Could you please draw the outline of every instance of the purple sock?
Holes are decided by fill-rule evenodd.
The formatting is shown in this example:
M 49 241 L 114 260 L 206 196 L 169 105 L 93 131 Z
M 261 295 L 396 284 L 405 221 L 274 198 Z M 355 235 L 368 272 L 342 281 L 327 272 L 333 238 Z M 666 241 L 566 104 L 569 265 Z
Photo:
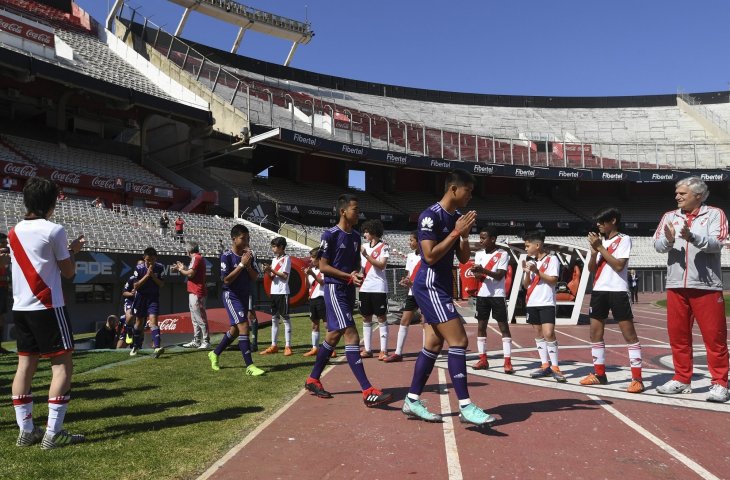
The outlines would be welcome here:
M 323 370 L 329 361 L 331 352 L 335 349 L 324 340 L 318 350 L 314 366 L 310 375 L 311 378 L 315 379 L 319 379 L 321 375 Z
M 416 361 L 412 382 L 409 392 L 417 395 L 421 394 L 428 379 L 433 369 L 436 360 L 439 354 L 438 352 L 429 351 L 424 348 L 420 353 Z
M 229 333 L 231 332 L 227 332 L 224 336 L 221 341 L 215 349 L 214 352 L 217 355 L 221 355 L 224 350 L 228 347 L 233 340 L 233 336 Z
M 143 348 L 142 347 L 143 341 L 143 333 L 135 327 L 134 329 L 133 327 L 133 345 L 139 349 Z
M 160 331 L 159 327 L 155 327 L 155 328 L 151 330 L 151 331 L 153 346 L 155 349 L 160 347 L 161 340 L 160 335 Z
M 448 369 L 456 395 L 459 400 L 469 399 L 467 383 L 466 360 L 465 347 L 450 347 L 448 353 Z
M 249 335 L 240 335 L 238 345 L 241 352 L 246 366 L 253 364 L 251 356 L 250 344 Z
M 366 375 L 361 357 L 360 356 L 360 350 L 359 345 L 345 345 L 345 354 L 349 365 L 353 373 L 360 384 L 363 391 L 364 391 L 372 387 Z

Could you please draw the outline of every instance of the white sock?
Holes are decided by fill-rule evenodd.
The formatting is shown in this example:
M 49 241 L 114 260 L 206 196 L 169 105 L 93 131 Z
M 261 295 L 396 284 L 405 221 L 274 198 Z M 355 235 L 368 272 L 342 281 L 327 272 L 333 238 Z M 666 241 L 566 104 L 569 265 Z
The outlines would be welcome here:
M 29 432 L 33 430 L 34 428 L 32 413 L 33 409 L 33 403 L 32 394 L 26 395 L 12 396 L 12 399 L 16 416 L 16 420 L 20 430 Z
M 272 317 L 271 332 L 271 342 L 272 346 L 277 344 L 277 340 L 279 328 L 279 316 L 274 316 L 276 317 Z
M 379 323 L 380 339 L 380 352 L 387 352 L 388 338 L 388 328 L 387 323 Z
M 551 342 L 547 342 L 547 349 L 550 361 L 553 367 L 558 367 L 558 344 L 557 340 Z
M 285 316 L 283 319 L 285 327 L 285 346 L 290 348 L 291 344 L 291 336 L 292 332 L 291 321 L 289 317 Z
M 547 343 L 544 338 L 537 338 L 535 340 L 538 352 L 542 365 L 549 364 L 549 359 L 547 349 Z
M 398 355 L 402 355 L 403 348 L 408 332 L 408 325 L 400 325 L 398 332 L 397 343 L 395 353 Z
M 486 352 L 486 337 L 477 337 L 477 341 L 478 353 L 483 356 Z
M 367 353 L 372 351 L 372 323 L 363 323 L 363 332 L 364 348 Z
M 64 420 L 70 398 L 70 395 L 66 395 L 53 398 L 49 398 L 48 405 L 48 412 L 47 431 L 54 434 L 62 430 Z
M 503 348 L 503 356 L 506 358 L 511 358 L 512 341 L 511 337 L 504 337 L 502 338 Z
M 462 408 L 472 403 L 469 397 L 465 399 L 460 399 L 459 402 L 459 407 Z
M 420 395 L 412 393 L 408 393 L 407 396 L 410 399 L 415 401 L 419 400 L 420 396 Z
M 594 365 L 605 365 L 605 342 L 601 341 L 602 342 L 591 343 L 591 350 L 593 362 Z
M 312 345 L 314 349 L 315 348 L 318 347 L 319 343 L 320 334 L 319 331 L 313 331 L 311 334 Z

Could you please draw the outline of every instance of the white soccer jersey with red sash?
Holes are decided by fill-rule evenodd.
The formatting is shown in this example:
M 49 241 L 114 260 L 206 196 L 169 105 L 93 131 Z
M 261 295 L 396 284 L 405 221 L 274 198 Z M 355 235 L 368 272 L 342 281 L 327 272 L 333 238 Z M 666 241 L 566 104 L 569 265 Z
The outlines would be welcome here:
M 290 292 L 288 281 L 276 275 L 272 276 L 272 280 L 270 294 L 279 294 L 288 295 Z M 289 274 L 291 269 L 291 259 L 289 255 L 284 255 L 280 257 L 275 257 L 272 261 L 272 270 L 280 273 L 284 272 Z
M 593 291 L 615 291 L 624 292 L 628 291 L 628 261 L 621 272 L 616 272 L 605 260 L 598 252 L 596 263 L 596 271 L 594 274 L 594 280 Z M 632 246 L 632 242 L 630 236 L 619 233 L 619 234 L 610 239 L 603 239 L 602 244 L 612 256 L 618 259 L 629 259 Z
M 526 299 L 526 303 L 527 307 L 551 306 L 555 306 L 555 286 L 545 282 L 536 274 L 531 272 L 530 275 L 531 282 L 527 290 Z M 549 276 L 557 277 L 559 272 L 559 261 L 557 257 L 548 254 L 542 258 L 542 260 L 537 261 L 537 267 L 539 271 L 544 273 Z
M 361 266 L 363 269 L 364 278 L 362 286 L 360 288 L 360 292 L 379 293 L 388 293 L 388 288 L 385 273 L 385 269 L 379 269 L 375 267 L 361 254 Z M 380 260 L 384 258 L 389 258 L 389 247 L 387 243 L 380 241 L 371 247 L 369 244 L 363 245 L 367 254 L 376 260 Z
M 8 234 L 8 240 L 11 251 L 12 264 L 13 310 L 22 311 L 35 311 L 61 307 L 65 305 L 63 296 L 61 278 L 58 262 L 69 258 L 67 233 L 62 226 L 44 219 L 20 221 Z
M 503 249 L 497 248 L 489 253 L 483 250 L 478 251 L 475 256 L 475 265 L 483 266 L 485 270 L 493 272 L 500 270 L 507 271 L 509 260 L 509 254 Z M 505 277 L 499 280 L 497 280 L 487 275 L 480 283 L 480 287 L 477 296 L 482 297 L 505 297 Z
M 407 255 L 406 264 L 405 268 L 410 279 L 412 283 L 413 282 L 417 273 L 421 266 L 421 256 L 417 254 L 412 252 Z M 412 289 L 409 289 L 408 294 L 409 296 L 413 296 Z
M 324 278 L 319 269 L 315 267 L 312 267 L 312 271 L 314 275 L 309 274 L 307 277 L 309 284 L 309 298 L 312 299 L 318 298 L 323 296 L 322 286 L 324 282 Z

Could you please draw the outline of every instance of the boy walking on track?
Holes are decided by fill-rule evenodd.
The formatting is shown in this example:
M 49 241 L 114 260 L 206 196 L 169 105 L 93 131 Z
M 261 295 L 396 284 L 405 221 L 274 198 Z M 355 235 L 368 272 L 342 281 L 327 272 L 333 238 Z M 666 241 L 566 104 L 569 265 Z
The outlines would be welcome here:
M 63 295 L 61 277 L 72 278 L 75 274 L 74 254 L 79 253 L 85 242 L 83 234 L 69 244 L 64 227 L 48 220 L 54 212 L 59 189 L 56 184 L 42 177 L 31 177 L 23 187 L 23 198 L 27 214 L 9 233 L 8 238 L 12 262 L 13 316 L 16 327 L 18 363 L 12 386 L 12 399 L 20 432 L 16 444 L 19 448 L 41 443 L 41 448 L 50 449 L 83 442 L 85 436 L 66 432 L 62 427 L 70 399 L 71 380 L 73 369 L 72 353 L 74 349 L 73 334 Z M 51 380 L 48 396 L 48 418 L 46 430 L 34 426 L 31 385 L 41 357 L 51 359 Z M 7 261 L 6 255 L 0 261 Z
M 321 398 L 332 398 L 331 394 L 325 390 L 320 380 L 322 372 L 341 337 L 345 338 L 345 352 L 347 361 L 361 387 L 365 406 L 370 407 L 386 404 L 392 401 L 392 395 L 381 391 L 373 387 L 366 376 L 359 348 L 359 337 L 353 317 L 356 287 L 362 285 L 363 277 L 360 273 L 360 251 L 361 243 L 360 234 L 353 228 L 358 222 L 359 211 L 357 197 L 345 194 L 338 198 L 337 207 L 339 218 L 338 225 L 323 232 L 319 254 L 321 271 L 324 276 L 324 293 L 328 332 L 317 353 L 315 364 L 311 373 L 305 384 L 306 389 Z
M 414 279 L 413 294 L 422 312 L 425 324 L 425 342 L 416 362 L 411 386 L 402 408 L 404 414 L 427 421 L 441 422 L 441 416 L 427 410 L 420 397 L 445 340 L 449 344 L 448 367 L 453 386 L 459 401 L 460 417 L 461 422 L 482 426 L 494 422 L 495 418 L 488 414 L 471 402 L 467 386 L 466 353 L 468 339 L 459 314 L 456 310 L 452 299 L 453 285 L 452 269 L 454 254 L 462 264 L 470 260 L 469 234 L 476 221 L 476 211 L 471 211 L 462 215 L 457 208 L 464 208 L 471 199 L 475 179 L 467 172 L 456 170 L 447 175 L 444 194 L 441 201 L 422 211 L 418 221 L 418 237 L 422 258 L 422 264 Z
M 375 314 L 379 325 L 380 349 L 378 360 L 384 360 L 388 355 L 388 326 L 386 321 L 388 300 L 387 299 L 388 287 L 385 272 L 389 256 L 389 247 L 387 243 L 382 242 L 381 238 L 384 232 L 383 223 L 379 220 L 367 220 L 362 227 L 367 244 L 361 247 L 363 272 L 364 276 L 363 284 L 360 288 L 360 311 L 363 317 L 363 331 L 364 349 L 360 357 L 369 358 L 373 356 L 371 344 L 372 340 L 372 319 Z
M 409 247 L 414 251 L 407 255 L 405 271 L 407 275 L 403 277 L 399 283 L 403 286 L 409 288 L 408 294 L 405 301 L 399 328 L 395 353 L 382 360 L 386 363 L 402 362 L 403 349 L 407 336 L 410 324 L 414 316 L 414 312 L 418 309 L 412 290 L 413 281 L 421 265 L 421 257 L 418 245 L 418 232 L 411 232 L 409 239 Z

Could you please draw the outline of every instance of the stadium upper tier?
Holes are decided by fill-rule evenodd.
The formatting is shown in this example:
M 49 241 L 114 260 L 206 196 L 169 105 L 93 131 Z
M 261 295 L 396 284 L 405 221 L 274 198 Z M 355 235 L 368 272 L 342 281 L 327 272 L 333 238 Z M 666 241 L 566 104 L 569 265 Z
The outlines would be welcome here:
M 289 128 L 322 137 L 370 147 L 452 160 L 509 163 L 522 165 L 618 168 L 713 168 L 726 165 L 730 159 L 730 132 L 727 125 L 730 109 L 726 94 L 699 94 L 693 98 L 709 103 L 705 105 L 680 107 L 677 95 L 620 97 L 620 101 L 599 102 L 595 99 L 568 98 L 556 99 L 556 106 L 534 107 L 534 103 L 552 103 L 541 97 L 523 97 L 520 107 L 507 96 L 503 107 L 480 103 L 480 95 L 474 94 L 475 104 L 448 102 L 451 96 L 468 95 L 384 86 L 376 93 L 378 84 L 338 78 L 269 64 L 173 37 L 149 24 L 143 38 L 217 95 L 247 114 L 252 123 Z M 422 93 L 423 100 L 399 97 L 397 93 L 402 90 Z M 142 34 L 142 25 L 134 25 L 135 30 Z M 282 76 L 272 76 L 267 72 L 276 72 Z M 396 95 L 381 94 L 388 91 Z

